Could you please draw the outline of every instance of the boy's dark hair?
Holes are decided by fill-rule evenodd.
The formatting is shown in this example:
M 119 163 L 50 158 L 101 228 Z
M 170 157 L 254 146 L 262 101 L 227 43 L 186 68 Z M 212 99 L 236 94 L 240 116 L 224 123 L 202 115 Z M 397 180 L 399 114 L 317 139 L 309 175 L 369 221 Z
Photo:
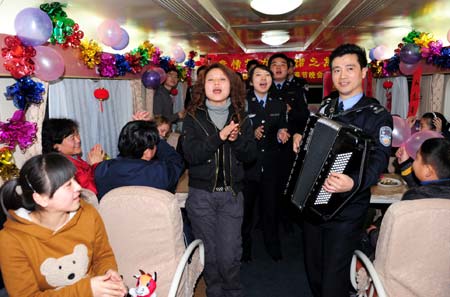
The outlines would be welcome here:
M 136 159 L 140 159 L 146 149 L 153 149 L 159 142 L 159 136 L 157 128 L 154 122 L 138 120 L 139 121 L 132 121 L 127 123 L 122 129 L 119 136 L 118 146 L 119 152 L 121 157 Z
M 61 144 L 64 139 L 70 135 L 78 131 L 78 124 L 74 121 L 70 119 L 60 118 L 55 118 L 43 121 L 42 134 L 42 153 L 46 154 L 52 152 L 58 152 L 54 147 L 55 144 Z
M 250 83 L 252 80 L 252 78 L 256 69 L 261 69 L 266 71 L 270 73 L 270 74 L 273 79 L 273 73 L 268 66 L 262 65 L 263 64 L 259 64 L 255 66 L 250 72 L 248 76 L 248 79 Z
M 335 58 L 343 56 L 347 54 L 356 54 L 358 58 L 358 61 L 362 69 L 363 68 L 367 66 L 367 59 L 365 49 L 357 45 L 353 44 L 343 44 L 334 49 L 333 51 L 330 55 L 329 61 L 330 68 L 332 71 L 332 63 Z
M 289 59 L 285 54 L 281 53 L 277 53 L 273 55 L 269 58 L 268 65 L 270 68 L 272 61 L 276 58 L 281 58 L 285 60 L 288 65 L 289 65 Z
M 431 138 L 424 141 L 419 150 L 419 152 L 422 158 L 424 163 L 432 166 L 436 173 L 439 179 L 450 178 L 450 140 L 445 138 Z
M 422 115 L 422 118 L 427 120 L 427 122 L 433 131 L 437 130 L 436 129 L 436 127 L 433 122 L 434 119 L 437 118 L 441 119 L 442 125 L 442 132 L 448 131 L 448 128 L 449 124 L 447 120 L 444 115 L 438 112 L 427 112 Z
M 250 71 L 248 70 L 252 67 L 250 66 L 258 65 L 260 64 L 258 60 L 254 59 L 250 60 L 249 60 L 246 65 L 246 69 L 248 73 Z
M 201 71 L 206 70 L 207 66 L 206 65 L 203 65 L 199 66 L 199 67 L 196 71 L 197 77 L 199 75 Z
M 0 198 L 3 202 L 6 209 L 17 209 L 22 207 L 28 210 L 32 211 L 36 209 L 37 205 L 33 198 L 33 193 L 43 194 L 47 195 L 51 198 L 59 187 L 75 176 L 76 169 L 72 162 L 64 156 L 58 153 L 47 153 L 49 154 L 35 156 L 26 161 L 20 171 L 18 178 L 6 182 L 0 189 Z

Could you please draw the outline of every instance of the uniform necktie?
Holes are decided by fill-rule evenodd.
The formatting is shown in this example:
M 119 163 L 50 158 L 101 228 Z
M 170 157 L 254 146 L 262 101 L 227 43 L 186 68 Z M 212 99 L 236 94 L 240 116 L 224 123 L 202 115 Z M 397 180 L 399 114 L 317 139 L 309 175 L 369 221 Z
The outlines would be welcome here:
M 280 83 L 276 85 L 278 90 L 281 90 L 282 88 L 282 83 L 281 85 Z
M 340 112 L 344 111 L 344 105 L 342 101 L 340 103 L 339 101 L 338 108 L 338 112 Z
M 263 109 L 264 107 L 264 100 L 259 100 L 259 104 L 260 104 Z

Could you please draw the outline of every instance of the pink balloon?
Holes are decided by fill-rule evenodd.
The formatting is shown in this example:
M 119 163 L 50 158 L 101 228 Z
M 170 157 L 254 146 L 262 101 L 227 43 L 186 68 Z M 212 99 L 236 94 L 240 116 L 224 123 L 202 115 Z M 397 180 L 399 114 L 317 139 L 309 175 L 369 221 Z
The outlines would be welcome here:
M 153 68 L 152 70 L 157 72 L 160 76 L 160 83 L 162 84 L 166 80 L 167 76 L 166 72 L 164 71 L 165 70 L 159 67 L 155 67 L 157 68 Z
M 450 43 L 450 28 L 449 31 L 447 33 L 447 39 Z
M 34 75 L 38 78 L 44 81 L 51 81 L 55 80 L 59 78 L 63 75 L 65 68 L 64 60 L 60 54 L 55 50 L 47 46 L 35 46 L 36 54 L 32 59 L 35 64 L 35 70 Z
M 417 152 L 424 141 L 431 138 L 443 138 L 443 136 L 438 132 L 430 130 L 425 130 L 427 131 L 420 131 L 414 134 L 407 139 L 405 143 L 405 149 L 408 154 L 411 158 L 415 159 L 416 157 Z
M 127 47 L 129 43 L 129 35 L 125 29 L 121 28 L 121 37 L 118 43 L 115 44 L 111 46 L 113 49 L 117 50 L 121 50 Z
M 108 46 L 113 46 L 117 44 L 121 41 L 122 35 L 122 31 L 119 24 L 114 20 L 109 20 L 109 19 L 104 21 L 99 25 L 97 29 L 97 33 L 99 37 L 99 40 L 104 44 Z
M 404 143 L 411 135 L 411 130 L 406 119 L 404 119 L 398 116 L 393 116 L 393 121 L 392 142 L 392 147 L 400 147 L 402 143 Z
M 405 75 L 412 75 L 418 67 L 419 65 L 419 63 L 413 64 L 409 64 L 402 62 L 400 62 L 399 67 L 400 71 Z
M 373 55 L 375 59 L 379 61 L 382 60 L 386 59 L 387 54 L 388 52 L 388 48 L 384 45 L 380 45 L 374 48 Z
M 186 55 L 184 51 L 181 46 L 177 45 L 172 48 L 172 56 L 177 63 L 181 63 L 185 60 L 186 56 Z

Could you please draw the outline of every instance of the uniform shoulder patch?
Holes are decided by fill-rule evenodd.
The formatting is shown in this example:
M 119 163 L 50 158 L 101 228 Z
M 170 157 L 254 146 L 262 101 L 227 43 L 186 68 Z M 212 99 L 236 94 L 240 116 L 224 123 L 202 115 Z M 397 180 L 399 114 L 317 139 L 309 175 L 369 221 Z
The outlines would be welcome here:
M 382 145 L 386 147 L 390 146 L 391 145 L 392 137 L 392 131 L 391 127 L 387 126 L 382 126 L 379 131 L 379 140 Z

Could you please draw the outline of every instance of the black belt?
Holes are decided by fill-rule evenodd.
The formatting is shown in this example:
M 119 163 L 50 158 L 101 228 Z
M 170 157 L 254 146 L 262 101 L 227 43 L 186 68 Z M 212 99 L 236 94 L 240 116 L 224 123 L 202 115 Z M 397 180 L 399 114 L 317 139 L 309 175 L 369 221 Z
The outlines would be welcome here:
M 214 192 L 230 192 L 232 191 L 232 187 L 230 186 L 220 186 L 222 187 L 218 187 L 214 188 Z

